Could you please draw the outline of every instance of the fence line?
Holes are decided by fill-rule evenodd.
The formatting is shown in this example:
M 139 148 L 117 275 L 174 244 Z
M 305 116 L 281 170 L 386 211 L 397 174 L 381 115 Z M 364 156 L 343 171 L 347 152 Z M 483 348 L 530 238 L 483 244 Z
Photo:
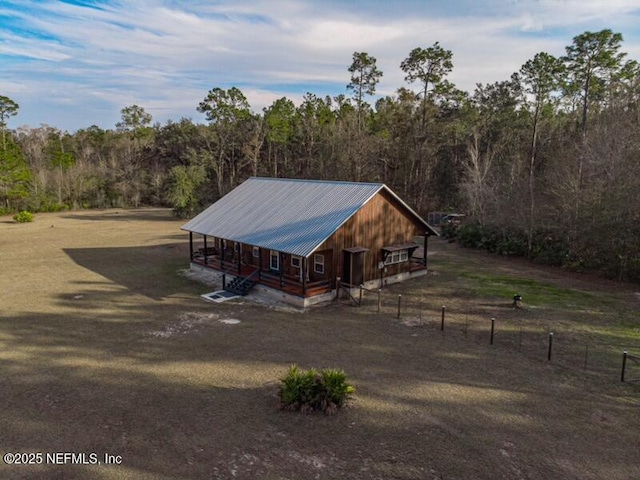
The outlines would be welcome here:
M 540 361 L 584 375 L 594 380 L 598 377 L 613 379 L 620 377 L 620 364 L 623 347 L 609 344 L 604 345 L 592 339 L 592 335 L 586 334 L 586 339 L 577 340 L 565 332 L 556 328 L 552 329 L 548 323 L 539 326 L 515 326 L 513 322 L 489 317 L 485 322 L 475 320 L 470 322 L 469 317 L 461 312 L 452 311 L 445 305 L 436 308 L 423 301 L 404 295 L 386 293 L 379 289 L 367 289 L 361 285 L 357 301 L 352 297 L 357 307 L 369 312 L 374 312 L 405 323 L 424 328 L 426 332 L 439 332 L 450 341 L 469 341 L 521 354 L 531 359 Z M 626 359 L 632 358 L 638 365 L 633 371 L 633 376 L 640 382 L 640 356 L 627 355 Z M 630 362 L 626 363 L 626 379 L 623 366 L 622 381 L 629 381 Z

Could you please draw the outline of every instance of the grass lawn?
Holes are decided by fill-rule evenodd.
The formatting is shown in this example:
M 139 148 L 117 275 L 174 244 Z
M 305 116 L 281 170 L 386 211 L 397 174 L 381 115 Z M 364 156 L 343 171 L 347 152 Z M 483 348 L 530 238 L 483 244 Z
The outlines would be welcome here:
M 465 479 L 535 479 L 626 480 L 640 477 L 640 365 L 630 362 L 627 383 L 619 382 L 622 349 L 640 355 L 639 288 L 464 250 L 436 239 L 429 243 L 431 275 L 383 289 L 381 311 L 377 312 L 377 295 L 366 291 L 360 308 L 345 300 L 305 311 L 269 306 L 246 300 L 213 305 L 198 298 L 210 289 L 178 273 L 188 264 L 188 237 L 166 209 L 138 209 L 38 214 L 32 224 L 13 224 L 9 216 L 0 218 L 0 452 L 43 453 L 42 465 L 0 465 L 1 479 Z M 279 411 L 276 384 L 293 362 L 304 368 L 342 367 L 358 391 L 347 407 L 333 416 Z M 46 464 L 46 453 L 85 453 L 87 463 Z M 526 309 L 509 308 L 515 293 L 523 295 Z M 549 333 L 554 333 L 553 360 L 547 361 Z M 495 318 L 494 345 L 489 345 L 490 319 Z M 441 331 L 441 306 L 446 309 L 445 330 Z M 105 453 L 120 463 L 104 464 Z M 400 319 L 397 297 L 402 294 Z

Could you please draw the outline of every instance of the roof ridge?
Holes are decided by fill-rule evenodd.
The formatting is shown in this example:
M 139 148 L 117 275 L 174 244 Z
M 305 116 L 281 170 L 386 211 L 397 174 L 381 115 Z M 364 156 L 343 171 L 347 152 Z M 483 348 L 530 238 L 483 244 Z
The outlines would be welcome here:
M 369 185 L 367 186 L 375 185 L 379 186 L 386 185 L 382 182 L 357 182 L 345 180 L 334 180 L 312 179 L 285 178 L 275 177 L 271 177 L 251 176 L 246 180 L 257 180 L 280 181 L 292 182 L 311 183 L 341 184 L 356 185 Z

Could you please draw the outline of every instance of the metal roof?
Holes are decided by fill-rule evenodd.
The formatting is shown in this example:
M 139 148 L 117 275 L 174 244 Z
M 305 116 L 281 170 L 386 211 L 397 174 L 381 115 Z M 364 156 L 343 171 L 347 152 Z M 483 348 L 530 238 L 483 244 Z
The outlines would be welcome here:
M 252 177 L 247 180 L 181 227 L 184 230 L 225 239 L 305 257 L 310 255 L 345 222 L 382 189 L 389 192 L 433 234 L 437 234 L 432 228 L 382 183 L 361 183 Z

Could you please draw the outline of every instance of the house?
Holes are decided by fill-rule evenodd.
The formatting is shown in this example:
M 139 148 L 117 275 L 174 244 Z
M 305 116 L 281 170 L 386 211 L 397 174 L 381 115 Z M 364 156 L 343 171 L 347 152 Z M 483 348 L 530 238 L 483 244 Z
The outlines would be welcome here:
M 434 229 L 384 184 L 251 177 L 184 225 L 182 229 L 189 232 L 191 268 L 212 274 L 222 279 L 224 288 L 241 293 L 254 286 L 287 302 L 300 306 L 306 306 L 333 298 L 337 288 L 381 288 L 385 285 L 426 273 L 428 237 L 438 235 Z M 421 236 L 424 248 L 414 239 Z

